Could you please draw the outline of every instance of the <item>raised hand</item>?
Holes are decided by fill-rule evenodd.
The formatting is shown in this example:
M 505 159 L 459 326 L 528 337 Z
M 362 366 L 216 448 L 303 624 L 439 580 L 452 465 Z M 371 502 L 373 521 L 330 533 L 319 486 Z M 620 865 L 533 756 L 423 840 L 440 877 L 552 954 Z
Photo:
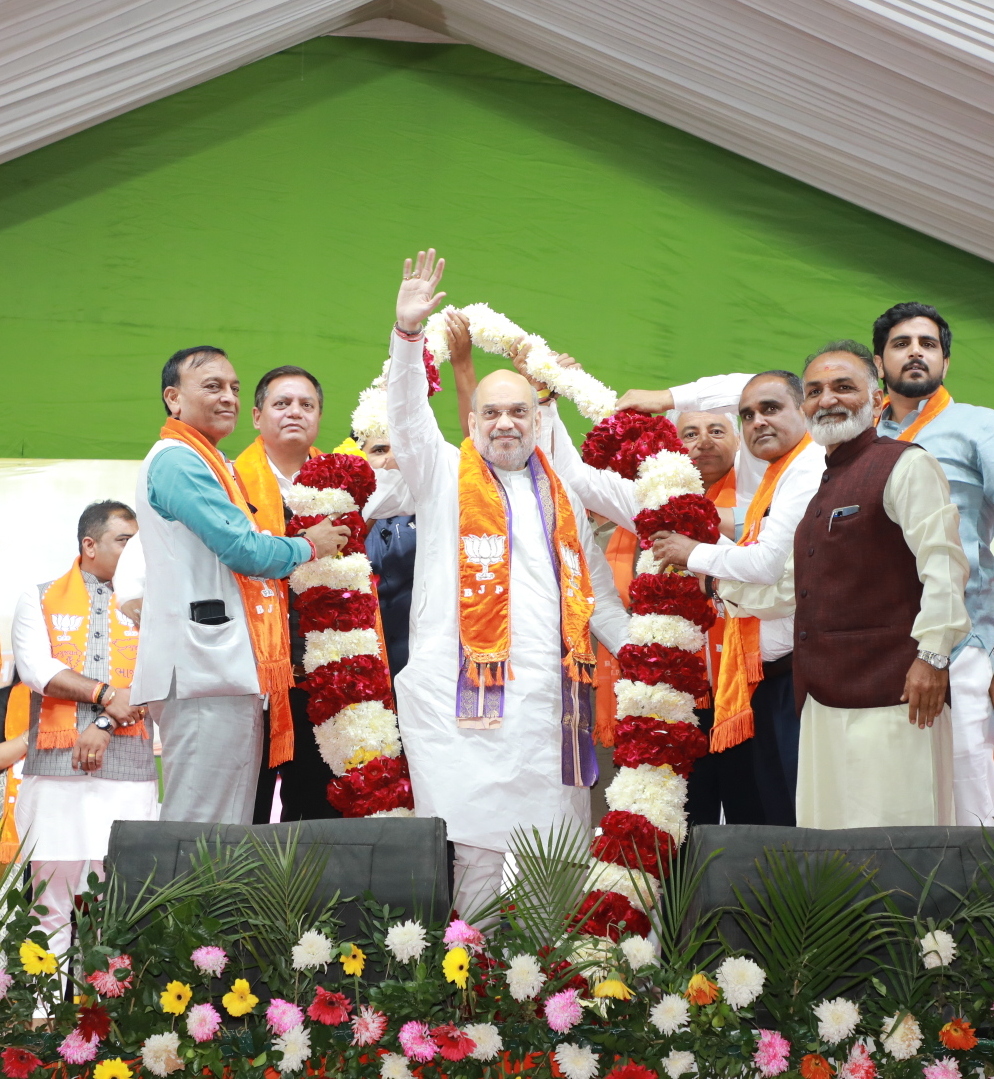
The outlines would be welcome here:
M 415 262 L 408 258 L 404 265 L 404 277 L 397 298 L 397 323 L 400 329 L 412 333 L 416 331 L 424 319 L 431 314 L 445 296 L 444 292 L 436 294 L 435 290 L 440 282 L 444 271 L 444 259 L 436 259 L 435 249 L 429 249 L 427 253 L 420 251 Z
M 472 344 L 470 335 L 469 320 L 461 311 L 449 307 L 444 313 L 446 332 L 450 355 L 450 361 L 454 369 L 459 366 L 464 366 L 472 362 Z

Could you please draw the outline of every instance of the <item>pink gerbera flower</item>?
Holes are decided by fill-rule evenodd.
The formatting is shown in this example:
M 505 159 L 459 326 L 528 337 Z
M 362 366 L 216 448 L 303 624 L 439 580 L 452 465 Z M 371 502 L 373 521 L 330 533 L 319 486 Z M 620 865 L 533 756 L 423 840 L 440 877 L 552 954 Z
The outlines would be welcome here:
M 352 1045 L 365 1046 L 374 1044 L 382 1038 L 387 1026 L 387 1016 L 368 1005 L 361 1005 L 358 1015 L 354 1016 L 351 1022 L 354 1035 Z
M 270 1003 L 266 1012 L 266 1019 L 271 1031 L 280 1036 L 297 1027 L 302 1025 L 304 1020 L 304 1014 L 301 1008 L 294 1004 L 280 998 L 274 998 Z
M 546 1020 L 551 1029 L 559 1033 L 565 1033 L 580 1021 L 582 1015 L 582 1011 L 577 990 L 570 988 L 552 995 L 544 1002 L 544 1011 Z
M 89 984 L 93 985 L 99 995 L 106 997 L 121 997 L 132 985 L 132 976 L 128 976 L 122 980 L 118 980 L 114 972 L 118 969 L 131 969 L 132 961 L 130 955 L 122 955 L 108 959 L 108 971 L 97 971 L 89 975 L 86 979 Z
M 192 1005 L 186 1017 L 187 1030 L 196 1042 L 201 1043 L 211 1040 L 221 1025 L 221 1017 L 217 1010 L 209 1003 Z
M 759 1040 L 753 1059 L 761 1074 L 766 1079 L 779 1075 L 788 1069 L 789 1063 L 790 1043 L 779 1032 L 759 1029 Z
M 74 1029 L 62 1042 L 58 1047 L 58 1052 L 68 1064 L 77 1065 L 87 1063 L 95 1059 L 99 1046 L 99 1038 L 95 1036 L 89 1039 L 84 1039 L 78 1029 Z
M 457 919 L 451 922 L 444 933 L 443 941 L 449 949 L 460 946 L 477 953 L 483 949 L 484 937 L 482 933 L 464 921 Z
M 961 1079 L 961 1074 L 958 1063 L 953 1057 L 946 1057 L 930 1065 L 924 1067 L 923 1071 L 924 1079 Z
M 412 1020 L 404 1024 L 398 1033 L 398 1037 L 405 1056 L 412 1058 L 422 1063 L 432 1060 L 438 1051 L 438 1047 L 431 1037 L 429 1028 L 426 1023 Z
M 200 973 L 210 975 L 215 978 L 220 977 L 228 962 L 228 956 L 224 949 L 216 946 L 200 946 L 191 953 L 191 960 Z

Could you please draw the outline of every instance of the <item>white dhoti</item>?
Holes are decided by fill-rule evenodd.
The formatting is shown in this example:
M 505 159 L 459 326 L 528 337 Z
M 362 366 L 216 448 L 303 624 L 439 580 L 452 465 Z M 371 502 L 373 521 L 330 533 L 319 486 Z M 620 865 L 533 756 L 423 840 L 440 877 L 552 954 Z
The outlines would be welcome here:
M 963 826 L 994 826 L 994 735 L 994 711 L 989 694 L 992 672 L 991 659 L 982 647 L 969 646 L 962 649 L 949 667 L 952 708 L 953 769 L 956 824 Z
M 907 704 L 861 709 L 840 709 L 824 706 L 808 696 L 802 708 L 797 793 L 797 826 L 825 829 L 950 825 L 954 823 L 952 733 L 949 707 L 945 707 L 931 728 L 920 729 L 909 722 Z

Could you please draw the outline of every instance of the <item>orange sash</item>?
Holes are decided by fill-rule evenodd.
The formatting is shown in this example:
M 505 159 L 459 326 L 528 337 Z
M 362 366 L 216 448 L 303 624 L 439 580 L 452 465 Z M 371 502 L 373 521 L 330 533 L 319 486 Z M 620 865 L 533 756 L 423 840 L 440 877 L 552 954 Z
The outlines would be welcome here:
M 41 597 L 41 607 L 49 637 L 53 658 L 77 673 L 82 673 L 86 656 L 91 600 L 80 570 L 80 560 L 77 556 L 70 571 L 49 585 Z M 111 592 L 109 604 L 109 684 L 119 688 L 129 687 L 133 677 L 139 634 L 132 621 L 120 613 L 115 596 Z M 73 748 L 77 737 L 77 702 L 45 695 L 42 699 L 36 748 L 43 750 Z M 130 727 L 118 726 L 113 732 L 115 736 L 149 736 L 142 720 Z
M 726 618 L 720 665 L 715 693 L 715 717 L 711 735 L 711 752 L 720 752 L 743 742 L 754 735 L 754 719 L 751 703 L 752 693 L 763 677 L 760 643 L 760 621 L 756 617 Z M 768 464 L 762 480 L 747 510 L 743 533 L 737 545 L 746 546 L 755 543 L 759 536 L 762 522 L 771 504 L 777 483 L 787 468 L 812 441 L 806 434 L 791 452 Z
M 245 486 L 249 502 L 255 509 L 255 520 L 261 530 L 270 532 L 274 536 L 285 536 L 285 523 L 284 504 L 278 481 L 271 467 L 262 439 L 259 435 L 234 461 L 235 467 Z M 321 451 L 311 446 L 309 453 L 310 459 L 321 455 Z M 287 587 L 284 581 L 284 594 Z
M 710 486 L 705 495 L 716 507 L 725 508 L 734 508 L 737 504 L 736 473 L 734 467 L 719 480 Z
M 918 433 L 952 402 L 951 396 L 944 386 L 940 386 L 919 413 L 917 418 L 903 431 L 896 436 L 896 440 L 908 442 L 913 442 Z M 884 412 L 890 404 L 889 396 L 884 398 L 883 405 Z M 879 424 L 879 417 L 875 423 Z
M 597 691 L 595 697 L 595 718 L 594 741 L 603 746 L 610 747 L 615 744 L 614 733 L 617 717 L 617 703 L 614 687 L 620 675 L 620 665 L 607 648 L 600 646 L 597 652 Z M 637 534 L 618 526 L 611 535 L 605 551 L 605 557 L 612 569 L 615 586 L 625 607 L 630 605 L 629 588 L 634 576 L 634 564 L 639 551 Z
M 695 701 L 696 707 L 702 709 L 713 708 L 714 700 L 714 691 L 719 673 L 724 634 L 725 619 L 719 614 L 716 623 L 705 633 L 705 644 L 698 654 L 707 667 L 709 688 L 706 694 Z M 737 504 L 736 474 L 734 467 L 720 479 L 710 486 L 705 495 L 717 508 L 735 508 Z
M 500 686 L 514 676 L 510 669 L 510 534 L 507 510 L 502 488 L 469 437 L 462 442 L 459 471 L 459 631 L 470 681 L 475 685 Z M 576 682 L 592 682 L 593 656 L 588 624 L 593 610 L 593 590 L 572 507 L 562 485 L 540 449 L 535 449 L 535 458 L 548 479 L 553 503 L 555 524 L 551 539 L 554 561 L 558 562 L 561 599 L 561 626 L 564 656 L 562 662 L 570 678 Z
M 282 592 L 276 581 L 233 574 L 241 595 L 256 664 L 260 693 L 270 694 L 270 768 L 293 758 L 293 727 L 287 692 L 293 684 L 287 615 L 281 600 Z M 209 467 L 234 505 L 257 527 L 240 476 L 231 474 L 223 454 L 192 427 L 171 417 L 160 430 L 161 438 L 179 441 L 195 450 Z
M 14 774 L 12 765 L 7 771 L 7 778 L 2 815 L 0 815 L 0 863 L 8 863 L 14 860 L 17 855 L 20 844 L 15 821 L 15 806 L 20 781 Z M 11 741 L 28 731 L 30 708 L 30 690 L 23 682 L 11 688 L 8 698 L 4 734 L 6 741 Z

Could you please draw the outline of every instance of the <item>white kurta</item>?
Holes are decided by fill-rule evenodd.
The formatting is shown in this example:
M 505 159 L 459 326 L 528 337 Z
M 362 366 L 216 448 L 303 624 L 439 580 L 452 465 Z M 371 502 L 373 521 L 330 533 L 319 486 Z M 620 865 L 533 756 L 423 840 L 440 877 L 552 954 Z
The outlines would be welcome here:
M 452 842 L 503 851 L 515 827 L 546 829 L 564 820 L 589 826 L 589 789 L 563 786 L 561 779 L 561 650 L 559 590 L 528 472 L 499 472 L 511 507 L 511 666 L 515 677 L 506 685 L 503 722 L 499 728 L 484 730 L 457 727 L 456 698 L 460 659 L 458 633 L 458 449 L 444 441 L 427 399 L 421 340 L 410 344 L 394 335 L 387 393 L 389 424 L 395 458 L 415 500 L 418 528 L 409 662 L 395 682 L 401 733 L 410 768 L 417 816 L 445 818 Z M 578 497 L 569 493 L 589 565 L 596 603 L 591 627 L 613 653 L 624 643 L 628 617 L 614 588 L 611 571 L 595 543 Z
M 862 709 L 831 708 L 808 696 L 802 708 L 796 805 L 798 826 L 821 828 L 879 827 L 948 825 L 953 823 L 951 726 L 948 705 L 931 728 L 921 729 L 909 722 L 908 704 Z M 887 516 L 902 528 L 923 585 L 921 608 L 910 633 L 923 649 L 947 656 L 971 629 L 963 598 L 969 567 L 959 539 L 957 510 L 949 501 L 949 484 L 937 461 L 925 451 L 913 450 L 901 454 L 884 488 L 883 503 Z M 728 613 L 768 618 L 785 616 L 794 610 L 794 567 L 792 554 L 779 583 L 763 586 L 724 581 L 719 588 L 722 598 L 729 602 Z M 853 663 L 873 662 L 872 654 L 856 652 Z

